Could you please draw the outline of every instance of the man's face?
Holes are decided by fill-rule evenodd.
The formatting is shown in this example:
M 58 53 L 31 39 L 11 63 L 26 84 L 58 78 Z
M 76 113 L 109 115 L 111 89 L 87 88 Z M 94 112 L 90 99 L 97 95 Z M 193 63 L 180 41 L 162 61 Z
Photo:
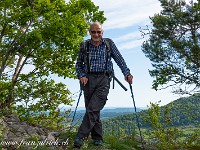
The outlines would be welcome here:
M 100 25 L 96 25 L 96 24 L 92 26 L 90 30 L 90 34 L 93 41 L 96 42 L 100 42 L 102 38 L 103 33 L 102 28 Z

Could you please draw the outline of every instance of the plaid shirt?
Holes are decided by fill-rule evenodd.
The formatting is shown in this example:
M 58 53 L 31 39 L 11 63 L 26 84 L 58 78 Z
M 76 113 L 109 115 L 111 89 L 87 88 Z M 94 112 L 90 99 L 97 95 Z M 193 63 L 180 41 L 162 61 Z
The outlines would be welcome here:
M 120 68 L 124 76 L 126 76 L 130 74 L 130 70 L 127 66 L 124 59 L 123 58 L 116 46 L 114 42 L 111 39 L 110 42 L 111 57 L 109 60 L 108 58 L 107 66 L 107 70 L 106 67 L 106 55 L 107 51 L 106 48 L 106 44 L 105 39 L 103 39 L 100 44 L 101 45 L 97 46 L 93 45 L 92 40 L 89 40 L 89 68 L 87 68 L 87 64 L 84 60 L 84 59 L 86 52 L 85 53 L 82 51 L 79 52 L 76 64 L 76 68 L 77 76 L 79 79 L 86 76 L 89 69 L 91 70 L 88 72 L 105 72 L 103 71 L 112 72 L 113 70 L 113 64 L 111 60 L 111 59 L 112 57 Z

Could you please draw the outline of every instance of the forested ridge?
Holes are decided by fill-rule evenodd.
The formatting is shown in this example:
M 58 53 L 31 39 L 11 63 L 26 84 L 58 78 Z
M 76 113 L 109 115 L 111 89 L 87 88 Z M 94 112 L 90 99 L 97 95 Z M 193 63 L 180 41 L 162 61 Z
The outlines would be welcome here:
M 168 111 L 168 117 L 167 117 L 171 122 L 170 124 L 166 124 L 166 127 L 173 126 L 181 126 L 192 125 L 196 125 L 200 124 L 200 94 L 197 94 L 187 97 L 180 98 L 164 106 L 160 106 L 160 112 L 161 116 L 160 118 L 161 122 L 164 122 L 164 118 L 166 117 L 166 111 Z M 121 129 L 127 130 L 124 132 L 132 132 L 132 129 L 136 128 L 136 118 L 135 113 L 130 113 L 132 114 L 128 114 L 115 117 L 108 119 L 106 119 L 102 120 L 104 128 L 104 132 L 106 133 L 110 133 L 110 131 L 117 131 Z M 148 119 L 148 110 L 144 110 L 140 112 L 137 112 L 138 118 L 139 116 L 139 121 L 142 128 L 146 128 L 151 127 L 149 123 L 145 121 L 145 118 Z

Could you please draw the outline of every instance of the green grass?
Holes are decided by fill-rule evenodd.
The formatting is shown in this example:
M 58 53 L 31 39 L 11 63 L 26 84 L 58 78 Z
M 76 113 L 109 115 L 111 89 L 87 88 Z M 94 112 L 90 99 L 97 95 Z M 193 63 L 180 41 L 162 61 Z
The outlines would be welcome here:
M 140 148 L 137 148 L 137 143 L 131 138 L 133 137 L 127 137 L 123 138 L 116 136 L 108 135 L 110 136 L 106 136 L 105 139 L 105 143 L 108 143 L 109 144 L 111 149 L 120 150 L 126 150 L 130 149 L 134 147 L 138 149 Z

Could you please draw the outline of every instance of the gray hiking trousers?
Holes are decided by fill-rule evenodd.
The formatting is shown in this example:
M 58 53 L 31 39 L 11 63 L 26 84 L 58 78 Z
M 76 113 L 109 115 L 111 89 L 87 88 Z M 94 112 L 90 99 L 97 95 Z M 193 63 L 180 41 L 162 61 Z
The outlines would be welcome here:
M 104 105 L 106 104 L 107 98 L 109 91 L 110 85 L 110 81 L 108 76 L 103 74 L 99 75 L 94 74 L 90 74 L 86 77 L 88 77 L 88 81 L 86 85 L 85 86 L 81 85 L 83 92 L 84 90 L 85 105 L 86 111 L 79 129 L 77 135 L 80 138 L 88 138 L 88 137 L 91 132 L 91 135 L 92 139 L 98 140 L 102 140 L 102 124 L 100 118 L 100 110 L 103 109 Z

